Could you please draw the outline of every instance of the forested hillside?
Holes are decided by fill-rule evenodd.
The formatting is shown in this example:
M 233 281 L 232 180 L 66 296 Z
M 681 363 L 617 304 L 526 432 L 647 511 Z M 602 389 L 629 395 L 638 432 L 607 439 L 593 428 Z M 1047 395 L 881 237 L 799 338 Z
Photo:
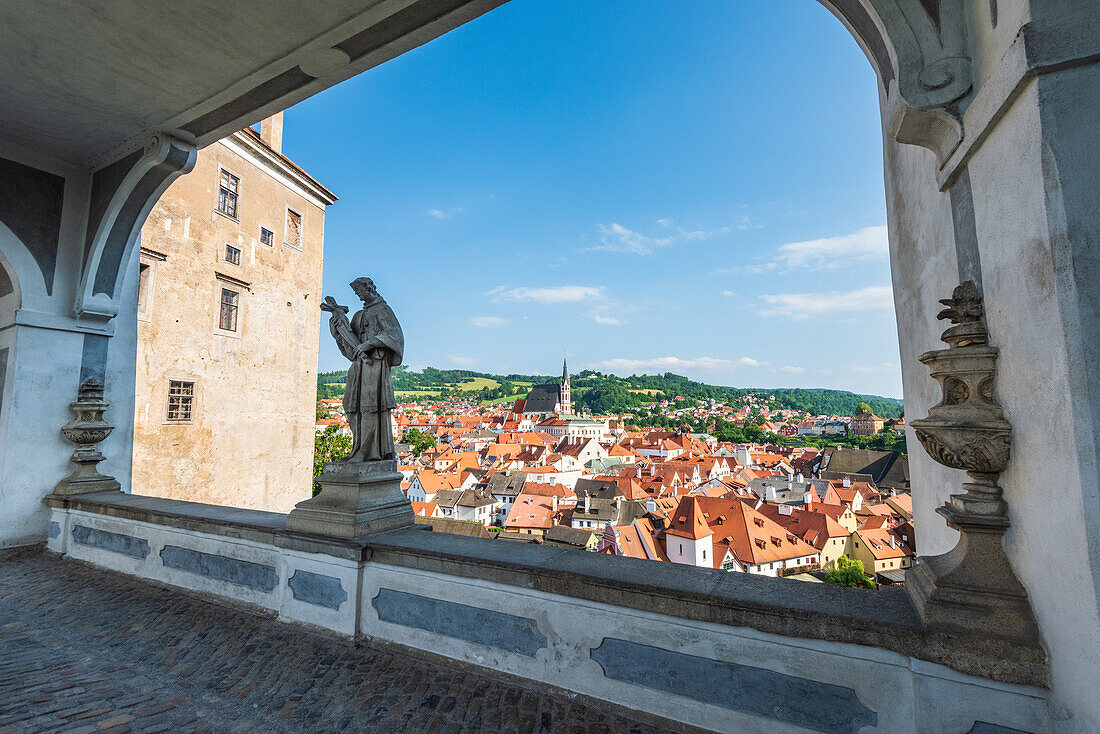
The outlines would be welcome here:
M 854 415 L 860 403 L 867 403 L 878 416 L 897 419 L 902 413 L 902 402 L 898 399 L 826 389 L 784 388 L 774 389 L 736 388 L 704 384 L 670 372 L 659 375 L 635 375 L 625 378 L 593 371 L 583 371 L 571 379 L 575 406 L 596 413 L 616 413 L 665 399 L 714 400 L 734 404 L 751 395 L 772 409 L 794 409 L 816 414 Z M 400 398 L 417 397 L 488 402 L 515 399 L 524 396 L 533 384 L 558 382 L 560 377 L 512 374 L 503 376 L 464 370 L 441 370 L 429 367 L 419 372 L 408 371 L 403 365 L 393 371 L 394 388 Z M 318 397 L 342 397 L 347 374 L 345 370 L 318 374 Z

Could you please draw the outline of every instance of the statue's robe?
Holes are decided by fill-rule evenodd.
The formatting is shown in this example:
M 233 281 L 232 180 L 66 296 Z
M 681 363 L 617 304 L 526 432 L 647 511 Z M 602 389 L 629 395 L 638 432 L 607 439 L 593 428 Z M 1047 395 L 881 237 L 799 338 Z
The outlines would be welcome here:
M 390 369 L 401 364 L 404 344 L 403 335 L 397 319 L 385 301 L 379 297 L 354 314 L 350 322 L 351 334 L 358 341 L 351 344 L 347 338 L 346 322 L 335 318 L 330 319 L 330 330 L 344 356 L 351 361 L 343 402 L 343 407 L 354 437 L 354 446 L 346 461 L 368 461 L 394 458 L 395 452 L 392 433 L 390 412 L 396 405 Z M 373 339 L 381 345 L 355 357 L 356 346 Z

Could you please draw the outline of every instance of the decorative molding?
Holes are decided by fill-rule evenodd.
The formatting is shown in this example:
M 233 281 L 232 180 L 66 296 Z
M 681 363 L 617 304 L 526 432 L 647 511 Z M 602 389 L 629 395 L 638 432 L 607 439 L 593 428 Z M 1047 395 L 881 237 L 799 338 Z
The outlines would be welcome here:
M 1007 505 L 997 479 L 1010 460 L 1011 424 L 1005 419 L 995 394 L 997 348 L 990 346 L 982 299 L 974 281 L 967 281 L 955 288 L 951 298 L 940 301 L 947 307 L 936 316 L 954 324 L 940 336 L 949 348 L 926 352 L 918 359 L 930 368 L 931 375 L 940 384 L 942 397 L 925 418 L 911 421 L 915 434 L 930 456 L 941 464 L 967 472 L 972 481 L 963 483 L 964 494 L 952 494 L 949 502 L 937 510 L 960 535 L 957 546 L 946 554 L 919 558 L 907 575 L 907 590 L 926 626 L 933 632 L 981 635 L 1021 660 L 1038 665 L 1045 660 L 1040 634 L 1026 592 L 1010 565 L 1003 547 L 1003 536 L 1010 524 Z
M 134 152 L 97 171 L 93 176 L 85 246 L 85 256 L 80 283 L 74 305 L 74 312 L 79 316 L 106 321 L 117 315 L 124 272 L 122 264 L 127 262 L 149 212 L 162 194 L 173 181 L 193 168 L 198 155 L 195 146 L 164 134 L 157 134 L 147 140 L 142 150 Z
M 961 111 L 972 88 L 971 64 L 967 42 L 965 3 L 931 3 L 926 0 L 818 0 L 841 19 L 860 43 L 878 74 L 887 98 L 886 128 L 898 142 L 917 145 L 933 150 L 942 164 L 959 145 L 963 137 Z

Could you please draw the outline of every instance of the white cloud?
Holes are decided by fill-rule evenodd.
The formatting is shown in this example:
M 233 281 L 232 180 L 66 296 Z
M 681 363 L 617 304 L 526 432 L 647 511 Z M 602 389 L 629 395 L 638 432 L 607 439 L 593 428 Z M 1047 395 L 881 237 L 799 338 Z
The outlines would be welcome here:
M 471 366 L 477 363 L 477 360 L 474 358 L 456 355 L 451 354 L 448 358 L 454 364 L 458 366 Z
M 466 211 L 464 207 L 453 207 L 455 208 L 443 209 L 434 208 L 425 212 L 425 215 L 433 217 L 442 220 L 451 218 Z
M 865 311 L 893 311 L 893 299 L 891 286 L 872 286 L 850 292 L 808 293 L 765 294 L 760 297 L 765 305 L 759 313 L 766 316 L 782 316 L 794 319 L 803 319 L 816 316 Z
M 735 292 L 734 292 L 730 290 L 723 290 L 721 294 L 722 296 L 727 297 L 734 297 L 736 296 Z
M 782 366 L 778 368 L 780 372 L 792 374 L 801 374 L 805 372 L 804 368 L 796 366 Z
M 569 285 L 552 287 L 526 287 L 508 288 L 500 286 L 485 293 L 498 302 L 514 301 L 521 302 L 533 302 L 546 304 L 571 303 L 600 300 L 604 299 L 604 287 Z
M 593 315 L 593 319 L 597 324 L 611 326 L 624 325 L 626 322 L 616 317 L 597 313 Z
M 850 234 L 785 244 L 778 248 L 777 260 L 788 268 L 807 267 L 822 267 L 831 269 L 845 266 L 853 262 L 884 260 L 889 256 L 888 230 L 884 224 L 865 228 Z
M 598 224 L 597 228 L 600 233 L 600 245 L 590 248 L 596 250 L 645 255 L 653 254 L 656 249 L 667 246 L 675 241 L 675 237 L 651 237 L 629 229 L 615 222 L 608 224 Z
M 507 319 L 495 316 L 476 316 L 469 319 L 469 323 L 474 326 L 484 328 L 491 328 L 505 326 L 510 322 Z
M 666 357 L 643 359 L 633 359 L 617 358 L 594 363 L 593 367 L 602 371 L 623 373 L 649 369 L 663 370 L 688 370 L 692 369 L 711 370 L 722 370 L 729 369 L 739 366 L 758 366 L 766 364 L 748 357 L 742 357 L 735 361 L 704 356 L 692 359 L 682 359 L 670 356 Z
M 600 237 L 600 244 L 587 250 L 615 252 L 642 255 L 652 255 L 656 250 L 678 242 L 702 241 L 737 230 L 744 230 L 754 227 L 749 218 L 745 216 L 737 226 L 725 226 L 709 229 L 694 224 L 690 229 L 679 226 L 674 227 L 674 219 L 666 217 L 657 220 L 657 224 L 664 230 L 668 230 L 660 236 L 647 235 L 628 228 L 616 222 L 596 224 Z

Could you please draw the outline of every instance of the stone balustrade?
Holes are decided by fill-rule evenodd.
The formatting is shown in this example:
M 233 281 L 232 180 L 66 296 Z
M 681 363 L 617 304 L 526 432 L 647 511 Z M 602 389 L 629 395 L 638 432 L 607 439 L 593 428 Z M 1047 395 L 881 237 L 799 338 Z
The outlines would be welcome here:
M 48 548 L 55 553 L 142 578 L 226 599 L 290 622 L 324 628 L 347 638 L 367 637 L 430 652 L 598 698 L 680 722 L 721 731 L 805 732 L 1046 731 L 1047 702 L 1042 670 L 981 641 L 939 639 L 925 631 L 904 590 L 865 591 L 544 547 L 448 535 L 417 527 L 375 535 L 363 541 L 340 541 L 287 532 L 284 515 L 108 492 L 50 499 L 51 513 Z

